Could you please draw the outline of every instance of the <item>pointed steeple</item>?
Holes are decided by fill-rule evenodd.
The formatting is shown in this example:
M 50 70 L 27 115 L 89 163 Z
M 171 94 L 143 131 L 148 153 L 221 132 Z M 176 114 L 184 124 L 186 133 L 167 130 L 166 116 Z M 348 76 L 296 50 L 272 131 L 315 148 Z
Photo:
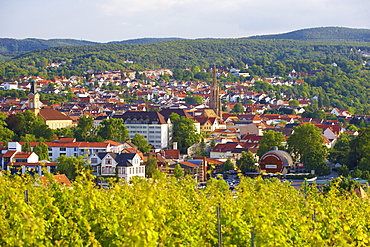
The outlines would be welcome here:
M 214 110 L 214 111 L 219 118 L 222 118 L 222 112 L 220 96 L 220 90 L 219 85 L 217 81 L 216 70 L 216 66 L 214 66 L 213 73 L 213 80 L 211 86 L 210 93 L 210 97 L 209 108 Z
M 30 83 L 31 82 L 30 94 L 31 93 L 35 95 L 37 92 L 35 81 L 34 79 L 31 79 Z

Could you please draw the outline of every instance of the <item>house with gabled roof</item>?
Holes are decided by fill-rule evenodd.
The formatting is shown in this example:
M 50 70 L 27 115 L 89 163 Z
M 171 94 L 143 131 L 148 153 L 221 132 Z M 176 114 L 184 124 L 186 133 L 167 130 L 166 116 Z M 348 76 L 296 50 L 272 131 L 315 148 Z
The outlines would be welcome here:
M 6 170 L 11 172 L 11 174 L 22 174 L 26 173 L 43 175 L 44 171 L 43 170 L 44 167 L 48 172 L 53 172 L 57 166 L 57 162 L 41 161 L 39 160 L 39 156 L 35 153 L 31 151 L 22 151 L 22 145 L 17 142 L 9 142 L 7 150 L 2 156 L 1 162 L 1 166 L 2 170 Z
M 97 176 L 113 176 L 124 179 L 128 183 L 134 176 L 145 178 L 145 165 L 143 165 L 143 161 L 140 156 L 136 153 L 99 153 L 98 156 L 101 157 L 101 162 L 97 170 Z
M 219 123 L 220 123 L 217 118 L 218 117 L 194 117 L 194 120 L 198 122 L 200 125 L 200 131 L 203 132 L 213 132 L 214 130 L 219 128 Z
M 218 144 L 212 148 L 210 154 L 210 158 L 214 158 L 216 159 L 232 157 L 240 156 L 241 152 L 244 151 L 248 151 L 248 149 L 243 147 L 244 146 L 240 143 L 235 143 L 227 142 L 229 143 Z

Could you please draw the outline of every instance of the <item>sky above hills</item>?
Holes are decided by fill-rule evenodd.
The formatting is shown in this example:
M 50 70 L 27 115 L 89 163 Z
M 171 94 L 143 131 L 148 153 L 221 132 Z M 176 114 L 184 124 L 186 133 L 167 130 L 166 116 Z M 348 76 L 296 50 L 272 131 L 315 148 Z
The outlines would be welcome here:
M 369 0 L 307 0 L 303 1 L 293 0 L 135 0 L 0 0 L 0 8 L 2 12 L 0 16 L 0 38 L 40 38 L 44 39 L 59 38 L 69 38 L 103 42 L 149 37 L 214 38 L 228 38 L 246 37 L 254 35 L 283 33 L 305 28 L 331 26 L 335 26 L 370 29 L 370 16 L 366 10 L 370 7 Z

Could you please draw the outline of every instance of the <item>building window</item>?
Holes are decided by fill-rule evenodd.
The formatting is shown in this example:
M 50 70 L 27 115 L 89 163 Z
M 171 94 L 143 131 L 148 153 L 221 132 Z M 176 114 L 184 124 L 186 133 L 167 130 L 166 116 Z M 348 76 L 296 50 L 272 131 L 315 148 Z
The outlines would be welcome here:
M 92 158 L 91 161 L 93 163 L 97 163 L 98 162 L 97 158 Z
M 66 151 L 66 148 L 60 148 L 60 151 Z
M 112 163 L 111 159 L 106 159 L 106 163 L 105 161 L 106 164 L 111 164 Z

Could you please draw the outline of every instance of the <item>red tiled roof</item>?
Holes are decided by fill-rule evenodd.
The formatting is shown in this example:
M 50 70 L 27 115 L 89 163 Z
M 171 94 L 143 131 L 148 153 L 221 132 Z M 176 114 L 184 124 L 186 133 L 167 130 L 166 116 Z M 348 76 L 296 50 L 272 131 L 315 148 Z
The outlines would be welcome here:
M 3 155 L 3 159 L 5 157 L 9 158 L 13 156 L 17 151 L 8 151 Z
M 67 178 L 65 174 L 62 174 L 58 175 L 54 175 L 53 178 L 58 183 L 59 183 L 63 184 L 67 186 L 71 185 L 71 183 L 68 178 Z M 47 178 L 45 177 L 39 177 L 39 178 L 45 186 L 47 183 Z
M 183 161 L 185 162 L 181 162 L 178 164 L 182 165 L 194 168 L 197 168 L 198 166 L 194 164 L 187 161 Z
M 38 115 L 42 117 L 45 121 L 50 120 L 70 120 L 72 119 L 64 115 L 60 112 L 56 110 L 52 109 L 40 109 L 40 111 Z

